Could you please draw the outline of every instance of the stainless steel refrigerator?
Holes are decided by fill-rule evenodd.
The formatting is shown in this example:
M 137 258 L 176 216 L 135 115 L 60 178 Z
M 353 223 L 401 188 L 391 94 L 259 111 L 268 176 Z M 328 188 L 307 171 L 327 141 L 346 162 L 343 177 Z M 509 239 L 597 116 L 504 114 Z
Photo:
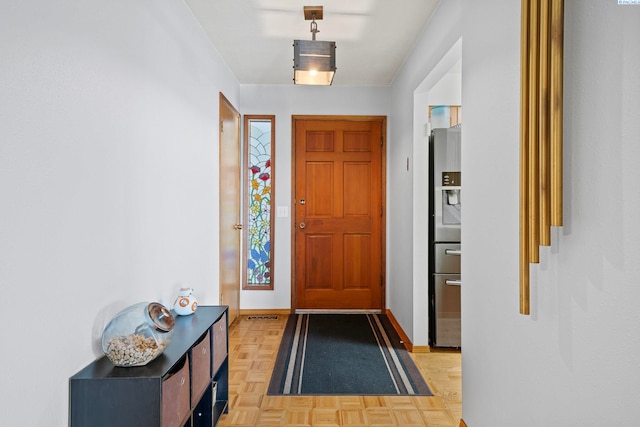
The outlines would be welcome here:
M 462 284 L 461 275 L 461 197 L 461 127 L 434 129 L 431 133 L 429 140 L 430 150 L 429 215 L 430 220 L 429 235 L 430 250 L 429 269 L 429 344 L 434 347 L 450 347 L 459 348 L 461 344 L 460 292 Z

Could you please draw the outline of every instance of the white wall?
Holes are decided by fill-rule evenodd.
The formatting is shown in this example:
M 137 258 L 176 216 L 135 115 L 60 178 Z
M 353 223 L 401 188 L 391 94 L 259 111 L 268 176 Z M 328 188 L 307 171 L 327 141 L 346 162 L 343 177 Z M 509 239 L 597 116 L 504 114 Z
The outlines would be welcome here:
M 441 80 L 428 91 L 429 105 L 461 105 L 461 71 L 451 71 L 443 76 Z
M 157 300 L 170 305 L 180 284 L 193 286 L 202 304 L 218 304 L 218 160 L 218 99 L 220 90 L 237 106 L 240 87 L 182 1 L 37 1 L 4 3 L 0 21 L 0 280 L 3 297 L 0 326 L 3 343 L 0 426 L 67 426 L 68 378 L 102 353 L 97 343 L 104 326 L 116 311 L 139 301 Z
M 275 259 L 274 272 L 275 278 L 273 291 L 257 290 L 242 290 L 241 295 L 241 309 L 287 309 L 291 307 L 291 279 L 292 181 L 292 149 L 292 115 L 367 115 L 388 116 L 389 87 L 358 87 L 336 86 L 332 87 L 241 85 L 241 102 L 243 114 L 276 114 L 276 171 L 275 206 L 288 207 L 289 218 L 276 218 L 274 243 Z M 393 292 L 396 284 L 387 281 L 387 293 Z M 388 140 L 387 147 L 393 145 L 394 141 Z
M 463 7 L 463 89 L 464 121 L 462 159 L 465 176 L 465 211 L 462 231 L 464 284 L 462 298 L 463 324 L 463 419 L 471 427 L 528 426 L 587 426 L 632 425 L 640 418 L 639 397 L 640 312 L 637 302 L 640 298 L 640 224 L 637 220 L 640 204 L 637 186 L 640 179 L 640 120 L 640 85 L 637 72 L 640 68 L 640 6 L 618 6 L 615 1 L 587 0 L 566 0 L 565 55 L 565 225 L 553 231 L 551 248 L 542 249 L 540 264 L 532 268 L 532 304 L 530 317 L 518 314 L 518 149 L 520 3 L 509 0 L 465 1 Z

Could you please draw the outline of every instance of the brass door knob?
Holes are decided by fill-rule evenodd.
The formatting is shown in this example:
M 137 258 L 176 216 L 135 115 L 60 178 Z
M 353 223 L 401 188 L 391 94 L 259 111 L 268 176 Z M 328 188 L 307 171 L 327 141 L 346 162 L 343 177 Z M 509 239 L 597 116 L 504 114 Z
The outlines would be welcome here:
M 302 221 L 299 225 L 300 230 L 301 229 L 304 229 L 306 226 L 307 225 L 303 222 Z
M 236 224 L 232 227 L 236 230 L 242 230 L 242 226 L 243 228 L 242 224 L 238 223 L 239 224 Z

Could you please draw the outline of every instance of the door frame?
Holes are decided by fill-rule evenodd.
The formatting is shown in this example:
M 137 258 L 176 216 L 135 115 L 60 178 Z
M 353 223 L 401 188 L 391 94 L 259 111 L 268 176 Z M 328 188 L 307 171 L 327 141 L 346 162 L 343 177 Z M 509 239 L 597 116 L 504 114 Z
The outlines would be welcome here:
M 382 279 L 381 290 L 381 311 L 384 313 L 386 309 L 386 218 L 387 210 L 386 187 L 386 165 L 387 143 L 387 116 L 331 115 L 292 115 L 291 140 L 292 138 L 291 171 L 291 181 L 292 207 L 291 212 L 295 212 L 296 198 L 296 123 L 303 120 L 350 121 L 358 121 L 379 122 L 381 127 L 381 143 L 380 182 L 381 180 L 380 197 L 382 210 L 380 218 L 380 239 L 381 275 Z M 291 215 L 291 312 L 296 313 L 296 284 L 295 280 L 296 276 L 296 225 L 295 214 Z

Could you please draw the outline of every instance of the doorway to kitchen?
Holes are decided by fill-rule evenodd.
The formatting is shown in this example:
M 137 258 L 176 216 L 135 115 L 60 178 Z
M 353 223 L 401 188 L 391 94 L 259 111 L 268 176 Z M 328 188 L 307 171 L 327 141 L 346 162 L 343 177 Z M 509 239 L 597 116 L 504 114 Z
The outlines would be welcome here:
M 430 258 L 429 205 L 429 137 L 433 127 L 448 127 L 434 118 L 430 122 L 429 115 L 430 106 L 462 106 L 454 109 L 459 115 L 455 121 L 461 123 L 464 106 L 462 102 L 462 39 L 458 39 L 421 83 L 414 89 L 414 108 L 413 121 L 414 125 L 413 170 L 413 229 L 415 238 L 413 240 L 413 293 L 414 297 L 413 338 L 414 349 L 428 349 L 432 344 L 429 338 L 429 329 L 435 326 L 429 321 L 433 314 L 429 309 L 429 294 L 427 285 L 429 274 L 428 262 Z

